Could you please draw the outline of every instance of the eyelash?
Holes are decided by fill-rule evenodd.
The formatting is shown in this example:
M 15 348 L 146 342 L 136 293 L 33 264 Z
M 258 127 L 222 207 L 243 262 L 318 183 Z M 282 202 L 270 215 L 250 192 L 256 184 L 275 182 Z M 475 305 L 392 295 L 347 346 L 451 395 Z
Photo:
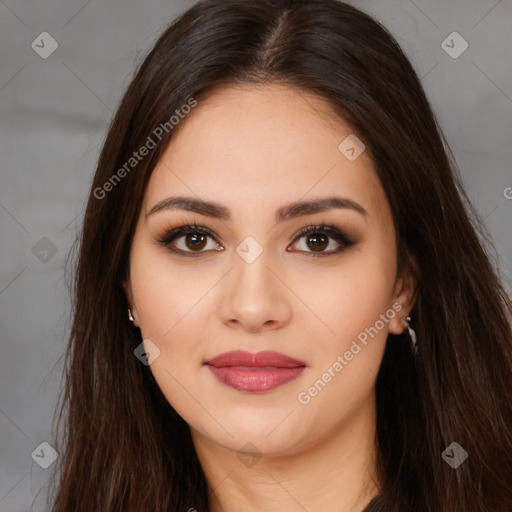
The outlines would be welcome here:
M 313 258 L 330 256 L 341 252 L 355 244 L 346 233 L 342 231 L 334 225 L 324 224 L 310 226 L 302 229 L 295 237 L 292 243 L 294 243 L 305 236 L 312 234 L 323 234 L 328 236 L 340 244 L 340 248 L 326 252 L 318 252 L 298 251 L 305 252 L 306 257 L 313 257 Z M 200 257 L 205 251 L 184 251 L 180 249 L 174 249 L 170 247 L 171 242 L 180 237 L 189 234 L 202 234 L 210 237 L 216 241 L 214 233 L 209 229 L 194 223 L 194 225 L 182 225 L 165 233 L 162 238 L 157 241 L 173 253 L 193 257 Z

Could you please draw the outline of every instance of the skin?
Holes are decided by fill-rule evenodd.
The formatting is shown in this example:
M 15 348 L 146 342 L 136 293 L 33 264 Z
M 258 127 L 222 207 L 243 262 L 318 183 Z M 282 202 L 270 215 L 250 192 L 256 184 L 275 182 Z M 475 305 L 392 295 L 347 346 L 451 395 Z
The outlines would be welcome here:
M 123 285 L 141 336 L 155 344 L 161 353 L 149 366 L 167 400 L 190 425 L 193 441 L 210 489 L 212 512 L 253 511 L 287 510 L 360 511 L 378 491 L 374 444 L 376 425 L 375 382 L 389 332 L 397 334 L 407 329 L 403 318 L 413 307 L 414 284 L 409 274 L 397 276 L 395 234 L 390 207 L 367 152 L 350 162 L 337 147 L 353 131 L 331 113 L 328 104 L 319 97 L 281 85 L 222 87 L 209 95 L 177 127 L 171 143 L 156 166 L 147 187 L 130 254 L 130 279 Z M 235 390 L 217 381 L 203 362 L 217 354 L 238 349 L 250 351 L 274 350 L 305 362 L 308 366 L 297 379 L 266 393 L 252 393 Z M 351 346 L 356 337 L 399 302 L 403 307 L 362 349 L 308 404 L 299 403 L 298 394 L 308 390 Z M 351 209 L 330 209 L 275 224 L 275 210 L 291 202 L 328 196 L 335 194 L 357 201 L 367 212 L 366 217 Z M 335 225 L 355 240 L 355 245 L 325 257 L 307 257 L 316 251 L 310 235 L 294 241 L 301 228 L 322 223 Z M 177 194 L 218 202 L 230 209 L 232 220 L 225 221 L 182 210 L 165 210 L 146 216 L 156 203 Z M 184 251 L 204 251 L 200 257 L 177 256 L 157 241 L 172 228 L 193 223 L 210 228 L 217 236 L 198 249 L 186 244 L 186 235 L 174 240 L 173 246 Z M 264 251 L 253 263 L 247 263 L 235 250 L 248 235 L 254 238 Z M 340 246 L 332 237 L 322 251 L 333 251 Z

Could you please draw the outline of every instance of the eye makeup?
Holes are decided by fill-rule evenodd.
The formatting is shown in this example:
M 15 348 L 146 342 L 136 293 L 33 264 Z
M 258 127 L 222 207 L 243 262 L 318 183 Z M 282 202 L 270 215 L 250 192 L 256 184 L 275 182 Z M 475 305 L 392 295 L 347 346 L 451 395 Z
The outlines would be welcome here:
M 213 249 L 207 250 L 203 250 L 208 238 L 214 240 L 217 245 L 221 245 L 216 234 L 210 228 L 195 224 L 183 224 L 174 228 L 167 230 L 158 238 L 158 242 L 165 247 L 172 253 L 186 257 L 197 257 L 208 253 Z M 325 257 L 340 253 L 357 243 L 344 231 L 335 225 L 322 223 L 314 225 L 307 226 L 298 232 L 292 240 L 292 245 L 304 237 L 309 242 L 313 241 L 313 246 L 320 247 L 324 245 L 324 241 L 334 240 L 338 245 L 337 249 L 332 249 L 328 251 L 314 251 L 295 250 L 287 252 L 297 252 L 302 253 L 309 257 Z M 176 241 L 182 238 L 187 239 L 189 250 L 177 248 Z M 218 251 L 223 249 L 214 248 L 213 250 Z M 190 249 L 195 246 L 198 250 Z

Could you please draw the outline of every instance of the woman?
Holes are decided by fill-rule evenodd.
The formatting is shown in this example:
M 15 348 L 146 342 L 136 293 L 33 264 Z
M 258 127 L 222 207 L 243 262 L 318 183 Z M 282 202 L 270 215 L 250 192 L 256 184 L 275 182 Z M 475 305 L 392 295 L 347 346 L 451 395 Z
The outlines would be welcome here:
M 418 78 L 393 37 L 374 20 L 349 5 L 333 0 L 204 0 L 187 11 L 162 34 L 134 77 L 117 111 L 100 156 L 85 215 L 74 288 L 74 318 L 67 356 L 67 377 L 60 418 L 65 418 L 60 474 L 52 511 L 200 511 L 265 510 L 503 512 L 512 510 L 512 359 L 511 306 L 479 235 L 483 235 Z

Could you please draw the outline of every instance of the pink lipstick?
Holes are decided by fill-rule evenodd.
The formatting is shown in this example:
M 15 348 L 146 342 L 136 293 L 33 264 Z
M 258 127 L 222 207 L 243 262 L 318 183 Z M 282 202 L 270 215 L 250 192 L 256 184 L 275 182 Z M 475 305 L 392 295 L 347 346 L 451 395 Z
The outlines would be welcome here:
M 253 354 L 245 351 L 231 351 L 219 355 L 204 362 L 216 378 L 221 382 L 237 390 L 252 392 L 265 392 L 273 389 L 297 378 L 306 367 L 305 363 L 280 353 L 271 351 L 264 351 Z

